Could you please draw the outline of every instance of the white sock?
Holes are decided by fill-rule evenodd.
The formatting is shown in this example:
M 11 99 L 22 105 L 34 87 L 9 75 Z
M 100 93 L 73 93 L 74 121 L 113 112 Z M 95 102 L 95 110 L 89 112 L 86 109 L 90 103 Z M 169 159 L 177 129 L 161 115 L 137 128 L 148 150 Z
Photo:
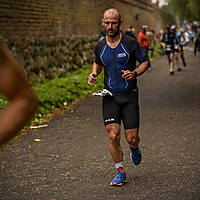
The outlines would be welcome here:
M 120 167 L 124 168 L 123 161 L 122 161 L 118 163 L 115 163 L 116 170 L 117 169 Z

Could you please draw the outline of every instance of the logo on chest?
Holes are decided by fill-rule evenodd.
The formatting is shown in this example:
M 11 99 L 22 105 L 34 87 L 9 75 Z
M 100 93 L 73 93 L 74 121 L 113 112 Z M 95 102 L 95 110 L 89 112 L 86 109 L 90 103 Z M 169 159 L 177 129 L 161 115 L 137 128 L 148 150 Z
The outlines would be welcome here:
M 125 57 L 126 57 L 126 53 L 120 53 L 119 55 L 118 53 L 118 58 Z

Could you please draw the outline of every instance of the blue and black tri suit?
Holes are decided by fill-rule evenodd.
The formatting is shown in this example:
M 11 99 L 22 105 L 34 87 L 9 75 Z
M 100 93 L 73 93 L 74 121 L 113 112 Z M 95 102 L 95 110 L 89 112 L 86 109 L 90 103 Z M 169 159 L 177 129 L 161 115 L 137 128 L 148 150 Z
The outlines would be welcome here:
M 123 72 L 122 74 L 121 70 L 127 70 L 134 71 L 136 68 L 136 59 L 140 64 L 148 60 L 144 52 L 140 46 L 137 40 L 123 33 L 120 43 L 115 48 L 111 48 L 107 43 L 105 38 L 95 46 L 94 52 L 95 54 L 95 63 L 104 66 L 104 82 L 105 88 L 113 93 L 113 96 L 103 96 L 103 112 L 104 124 L 107 125 L 113 123 L 121 124 L 121 119 L 123 122 L 124 128 L 127 129 L 139 128 L 139 113 L 138 98 L 137 79 L 130 80 L 126 80 L 122 78 Z
M 137 81 L 136 79 L 132 80 L 126 80 L 122 78 L 122 74 L 121 70 L 130 70 L 132 71 L 136 69 L 136 60 L 140 63 L 147 61 L 147 56 L 146 58 L 145 54 L 136 39 L 130 37 L 125 34 L 123 34 L 120 42 L 116 48 L 112 48 L 106 43 L 106 39 L 104 39 L 98 43 L 95 47 L 94 54 L 95 52 L 95 63 L 104 66 L 104 80 L 105 88 L 112 92 L 117 93 L 121 93 L 131 91 L 137 88 Z

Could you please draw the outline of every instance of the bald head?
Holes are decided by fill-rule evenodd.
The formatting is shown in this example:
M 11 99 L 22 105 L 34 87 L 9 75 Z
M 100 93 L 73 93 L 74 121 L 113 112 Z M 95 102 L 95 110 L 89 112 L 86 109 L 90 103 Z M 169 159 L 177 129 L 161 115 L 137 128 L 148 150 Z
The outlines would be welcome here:
M 121 18 L 121 16 L 118 10 L 114 8 L 109 8 L 111 9 L 107 9 L 104 13 L 103 18 L 109 17 L 110 18 L 118 18 L 120 22 Z
M 102 25 L 103 25 L 105 30 L 107 34 L 107 36 L 112 37 L 113 37 L 117 36 L 120 32 L 120 26 L 122 21 L 119 13 L 117 9 L 111 8 L 109 9 L 107 9 L 104 13 L 102 21 Z

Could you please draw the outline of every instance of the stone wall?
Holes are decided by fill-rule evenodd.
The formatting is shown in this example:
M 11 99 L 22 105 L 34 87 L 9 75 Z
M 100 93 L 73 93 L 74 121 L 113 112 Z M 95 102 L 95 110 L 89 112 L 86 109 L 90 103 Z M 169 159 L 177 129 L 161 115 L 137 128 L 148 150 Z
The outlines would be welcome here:
M 155 19 L 154 15 L 155 9 L 150 2 L 150 0 L 19 0 L 0 0 L 0 35 L 8 37 L 16 37 L 50 35 L 90 34 L 95 34 L 102 30 L 101 23 L 102 14 L 105 9 L 110 7 L 114 7 L 118 8 L 123 18 L 122 30 L 125 30 L 127 26 L 131 25 L 137 29 L 142 25 L 146 24 L 155 28 Z M 156 19 L 156 23 L 160 20 Z

